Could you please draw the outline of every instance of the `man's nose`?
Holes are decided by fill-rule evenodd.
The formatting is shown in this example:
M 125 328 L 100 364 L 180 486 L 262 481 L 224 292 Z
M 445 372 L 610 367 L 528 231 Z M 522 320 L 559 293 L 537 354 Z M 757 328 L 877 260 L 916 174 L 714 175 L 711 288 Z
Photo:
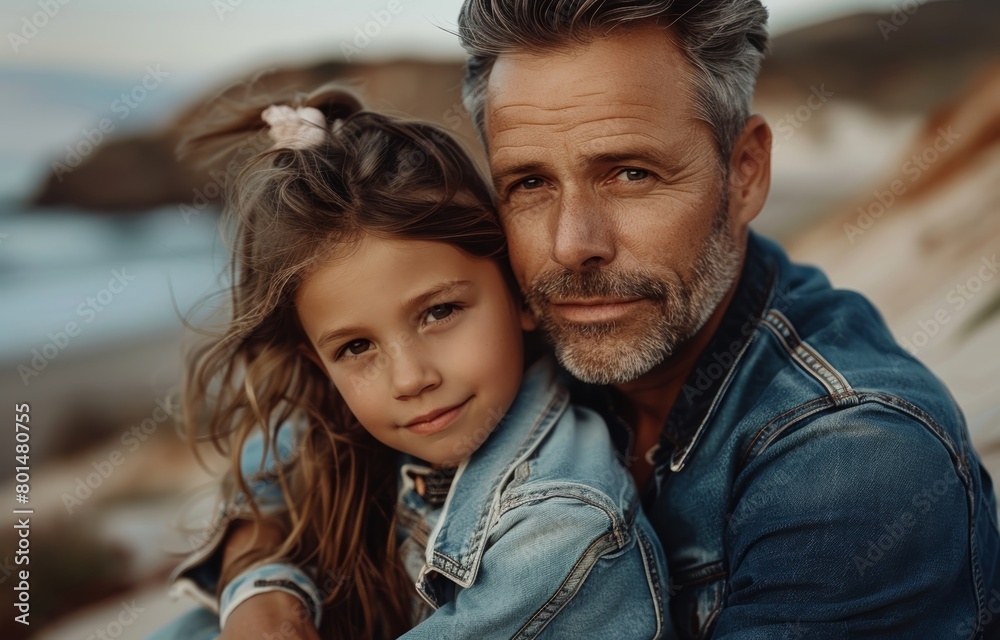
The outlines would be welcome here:
M 390 372 L 393 395 L 395 399 L 405 399 L 418 396 L 439 386 L 441 382 L 441 378 L 437 368 L 416 345 L 411 345 L 397 351 L 390 364 Z
M 610 213 L 596 198 L 585 193 L 571 193 L 567 192 L 560 200 L 556 214 L 552 236 L 551 259 L 567 269 L 577 271 L 606 266 L 614 260 L 616 252 L 613 222 L 610 218 Z

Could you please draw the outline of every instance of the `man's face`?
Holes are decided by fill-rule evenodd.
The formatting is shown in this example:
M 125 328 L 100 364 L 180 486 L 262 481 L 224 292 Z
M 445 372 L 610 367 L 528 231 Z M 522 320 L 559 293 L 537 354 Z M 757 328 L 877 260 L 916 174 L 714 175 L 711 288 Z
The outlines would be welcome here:
M 726 182 L 709 126 L 695 118 L 688 65 L 663 29 L 644 27 L 584 45 L 553 52 L 500 56 L 491 73 L 486 102 L 486 136 L 499 209 L 508 238 L 513 269 L 542 328 L 547 332 L 563 365 L 580 380 L 605 384 L 632 381 L 660 363 L 700 329 L 734 282 L 742 254 L 727 212 Z

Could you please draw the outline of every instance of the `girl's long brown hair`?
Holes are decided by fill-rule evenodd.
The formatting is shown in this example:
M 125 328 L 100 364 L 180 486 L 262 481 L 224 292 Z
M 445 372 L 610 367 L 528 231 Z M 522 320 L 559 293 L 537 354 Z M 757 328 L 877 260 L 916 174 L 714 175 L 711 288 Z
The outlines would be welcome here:
M 402 567 L 395 538 L 396 454 L 369 435 L 357 422 L 326 374 L 301 351 L 310 347 L 293 306 L 297 287 L 312 266 L 366 234 L 447 242 L 475 256 L 494 258 L 506 269 L 505 241 L 484 180 L 460 145 L 439 126 L 366 111 L 358 97 L 343 88 L 328 85 L 284 103 L 318 108 L 328 119 L 323 143 L 303 150 L 272 145 L 260 113 L 274 98 L 250 95 L 217 101 L 181 144 L 180 153 L 212 161 L 230 159 L 223 219 L 232 243 L 229 319 L 223 330 L 190 352 L 185 365 L 183 426 L 192 444 L 206 438 L 231 461 L 223 491 L 226 502 L 251 495 L 240 471 L 240 458 L 246 438 L 260 430 L 268 447 L 276 451 L 276 427 L 292 421 L 306 425 L 294 460 L 277 470 L 288 510 L 283 519 L 284 541 L 278 549 L 256 548 L 227 566 L 220 586 L 253 563 L 282 558 L 319 567 L 317 583 L 325 599 L 322 638 L 396 638 L 413 626 L 415 590 Z M 261 513 L 251 499 L 254 521 L 261 522 Z

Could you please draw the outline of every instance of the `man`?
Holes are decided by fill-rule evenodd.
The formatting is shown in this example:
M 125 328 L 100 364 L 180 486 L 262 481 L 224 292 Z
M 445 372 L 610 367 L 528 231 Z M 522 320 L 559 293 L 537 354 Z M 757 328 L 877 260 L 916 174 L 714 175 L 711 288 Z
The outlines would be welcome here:
M 488 154 L 515 272 L 562 365 L 580 381 L 576 399 L 606 413 L 668 557 L 672 579 L 671 615 L 681 637 L 759 640 L 786 638 L 997 638 L 1000 595 L 997 521 L 992 483 L 971 447 L 963 416 L 942 384 L 895 343 L 876 310 L 858 294 L 832 289 L 820 271 L 790 263 L 777 246 L 747 230 L 769 191 L 771 133 L 761 117 L 748 115 L 753 86 L 766 44 L 766 11 L 758 0 L 630 1 L 465 0 L 458 31 L 471 57 L 463 93 Z M 228 550 L 246 543 L 235 535 Z
M 458 29 L 470 56 L 465 99 L 487 150 L 515 271 L 563 366 L 584 383 L 578 396 L 617 414 L 634 474 L 666 551 L 674 585 L 671 606 L 675 626 L 685 638 L 981 638 L 1000 601 L 995 503 L 991 481 L 971 447 L 962 415 L 941 383 L 896 345 L 875 309 L 858 294 L 833 290 L 819 271 L 791 264 L 776 246 L 750 233 L 747 226 L 762 208 L 768 191 L 771 135 L 762 118 L 748 115 L 753 86 L 766 41 L 766 10 L 755 0 L 608 2 L 498 2 L 466 0 Z

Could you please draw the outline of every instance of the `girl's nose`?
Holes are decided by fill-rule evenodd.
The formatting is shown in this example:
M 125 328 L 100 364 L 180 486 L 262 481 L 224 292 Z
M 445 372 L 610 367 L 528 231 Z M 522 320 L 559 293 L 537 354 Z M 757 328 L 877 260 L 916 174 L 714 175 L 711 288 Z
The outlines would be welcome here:
M 411 347 L 400 350 L 395 356 L 390 366 L 392 381 L 392 391 L 395 399 L 404 399 L 418 396 L 439 386 L 441 382 L 441 377 L 437 368 L 417 349 Z

